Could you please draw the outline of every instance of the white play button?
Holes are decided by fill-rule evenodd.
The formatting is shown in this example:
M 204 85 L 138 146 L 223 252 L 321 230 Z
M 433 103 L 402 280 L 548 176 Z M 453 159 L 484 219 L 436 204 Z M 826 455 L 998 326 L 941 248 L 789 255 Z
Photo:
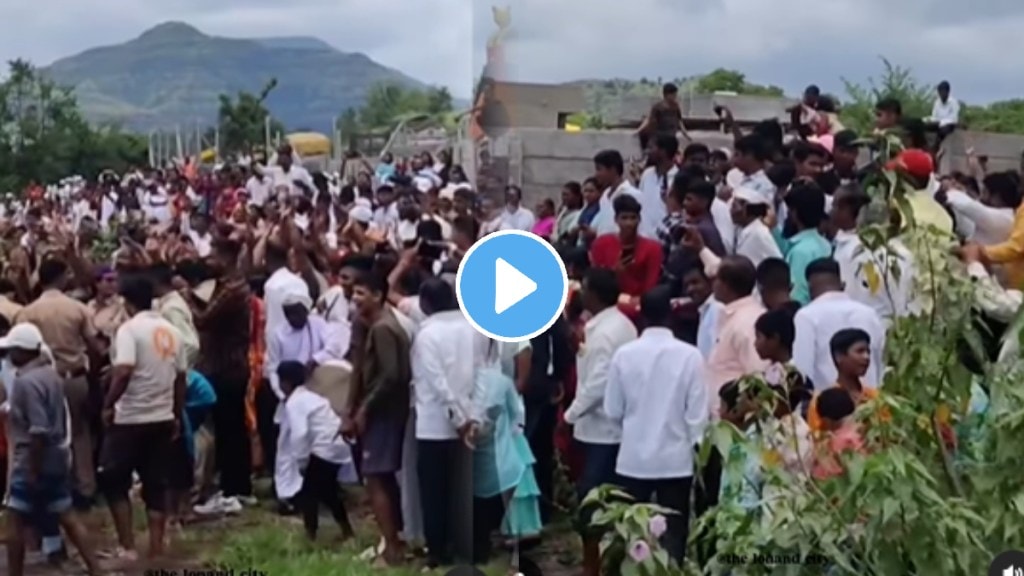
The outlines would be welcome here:
M 501 314 L 538 290 L 538 284 L 502 258 L 497 258 L 495 262 L 495 298 L 494 308 L 495 314 Z

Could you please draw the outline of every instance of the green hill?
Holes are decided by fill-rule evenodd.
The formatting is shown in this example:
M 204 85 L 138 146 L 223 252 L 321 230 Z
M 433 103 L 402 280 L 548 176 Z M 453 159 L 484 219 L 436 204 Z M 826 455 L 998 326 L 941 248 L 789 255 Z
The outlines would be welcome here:
M 424 84 L 398 71 L 379 64 L 363 54 L 342 52 L 315 38 L 233 39 L 206 35 L 188 24 L 170 21 L 150 29 L 134 40 L 118 45 L 94 48 L 54 63 L 41 71 L 61 85 L 73 87 L 86 117 L 97 122 L 114 122 L 132 130 L 173 129 L 174 125 L 194 126 L 197 121 L 207 126 L 215 121 L 220 93 L 233 94 L 241 90 L 258 93 L 271 77 L 278 78 L 278 86 L 266 101 L 269 108 L 287 127 L 329 131 L 332 119 L 346 109 L 362 105 L 369 89 L 379 82 L 392 82 L 405 87 L 423 89 Z

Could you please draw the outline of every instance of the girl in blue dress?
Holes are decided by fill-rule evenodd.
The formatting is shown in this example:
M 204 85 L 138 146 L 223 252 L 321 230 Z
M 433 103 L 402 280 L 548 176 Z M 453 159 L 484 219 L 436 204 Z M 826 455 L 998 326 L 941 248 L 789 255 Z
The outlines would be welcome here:
M 474 496 L 482 501 L 500 496 L 505 508 L 501 523 L 501 534 L 513 542 L 539 537 L 542 527 L 539 508 L 540 491 L 533 473 L 534 458 L 523 431 L 525 410 L 522 399 L 514 384 L 515 366 L 519 357 L 526 353 L 528 366 L 529 342 L 514 344 L 491 342 L 487 362 L 478 372 L 477 392 L 481 395 L 477 399 L 483 419 L 476 441 L 474 459 Z

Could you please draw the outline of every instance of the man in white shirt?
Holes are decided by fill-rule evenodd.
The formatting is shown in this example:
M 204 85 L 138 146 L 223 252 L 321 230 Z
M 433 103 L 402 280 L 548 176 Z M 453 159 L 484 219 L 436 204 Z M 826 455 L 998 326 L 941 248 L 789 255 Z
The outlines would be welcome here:
M 938 136 L 935 146 L 935 152 L 940 149 L 942 141 L 955 130 L 959 123 L 960 103 L 950 96 L 950 85 L 948 81 L 941 81 L 937 87 L 937 97 L 933 104 L 931 116 L 925 120 L 937 127 Z
M 737 228 L 735 247 L 735 255 L 748 258 L 756 267 L 767 258 L 782 258 L 782 254 L 776 241 L 764 220 L 768 213 L 771 200 L 768 196 L 752 188 L 743 186 L 734 191 L 731 207 L 731 217 Z M 716 273 L 721 259 L 704 245 L 699 234 L 692 233 L 688 231 L 683 240 L 685 246 L 698 250 L 707 275 L 712 278 Z
M 269 179 L 273 196 L 298 197 L 308 195 L 312 196 L 316 189 L 310 173 L 303 166 L 294 164 L 293 148 L 288 144 L 284 144 L 278 149 L 276 165 L 259 168 Z
M 200 257 L 205 258 L 212 253 L 213 237 L 209 230 L 209 219 L 207 215 L 200 213 L 194 213 L 189 218 L 188 236 Z
M 480 210 L 482 218 L 482 223 L 480 229 L 480 237 L 482 238 L 495 232 L 513 229 L 508 225 L 503 217 L 504 211 L 499 209 L 494 200 L 487 197 L 480 198 Z
M 622 346 L 637 339 L 636 327 L 617 307 L 620 291 L 615 271 L 599 268 L 589 270 L 583 281 L 580 294 L 585 308 L 592 316 L 585 326 L 585 334 L 577 360 L 577 395 L 563 417 L 565 422 L 573 427 L 573 438 L 580 444 L 585 466 L 577 483 L 579 501 L 583 500 L 590 491 L 600 485 L 617 481 L 615 471 L 622 431 L 621 421 L 610 418 L 603 409 L 608 379 L 608 367 L 614 353 Z M 600 562 L 597 540 L 584 536 L 584 573 L 595 574 Z M 585 522 L 589 523 L 588 511 L 583 511 Z
M 246 183 L 245 188 L 249 195 L 251 205 L 262 207 L 271 196 L 272 192 L 272 183 L 269 177 L 255 169 Z
M 658 224 L 662 223 L 667 214 L 665 198 L 679 170 L 675 164 L 675 160 L 680 144 L 674 135 L 665 134 L 656 136 L 653 142 L 653 146 L 649 152 L 649 157 L 654 164 L 645 169 L 641 175 L 639 182 L 642 209 L 641 220 Z
M 142 208 L 147 220 L 154 220 L 161 224 L 166 224 L 172 220 L 172 215 L 170 203 L 170 196 L 165 188 L 161 185 L 155 184 L 151 184 L 149 188 L 143 190 L 142 197 Z
M 958 229 L 963 232 L 968 241 L 987 246 L 998 244 L 1008 239 L 1013 227 L 1015 212 L 1021 201 L 1021 191 L 1014 172 L 998 172 L 984 176 L 980 198 L 975 198 L 957 186 L 939 192 L 937 198 L 942 201 L 953 211 Z
M 864 385 L 877 388 L 881 385 L 884 367 L 883 356 L 886 337 L 885 324 L 874 309 L 853 299 L 843 291 L 839 265 L 832 259 L 819 259 L 810 264 L 806 271 L 812 301 L 798 311 L 794 319 L 795 337 L 793 348 L 793 364 L 812 382 L 815 389 L 819 391 L 832 387 L 836 382 L 837 372 L 830 348 L 830 343 L 833 336 L 842 329 L 853 328 L 864 330 L 870 337 L 871 365 L 864 379 Z
M 770 158 L 768 147 L 762 137 L 755 134 L 749 134 L 736 141 L 733 163 L 735 167 L 740 173 L 734 188 L 745 187 L 756 191 L 760 196 L 768 198 L 770 202 L 774 203 L 776 187 L 767 176 L 765 168 Z
M 378 188 L 376 192 L 376 206 L 373 211 L 372 223 L 378 230 L 387 231 L 392 234 L 400 219 L 399 207 L 393 187 L 386 185 Z
M 284 411 L 281 430 L 280 464 L 275 473 L 275 483 L 278 497 L 284 499 L 295 498 L 302 514 L 307 537 L 312 541 L 316 540 L 319 524 L 319 506 L 324 504 L 339 525 L 343 539 L 352 538 L 353 530 L 341 499 L 338 487 L 339 473 L 343 467 L 351 467 L 353 463 L 351 450 L 338 434 L 342 422 L 327 399 L 305 387 L 306 367 L 300 362 L 286 361 L 277 366 L 276 375 L 285 394 Z
M 870 307 L 887 323 L 909 313 L 913 287 L 913 256 L 898 239 L 891 239 L 887 246 L 873 253 L 865 248 L 857 232 L 857 226 L 860 215 L 870 201 L 867 194 L 855 187 L 841 187 L 835 194 L 830 219 L 836 230 L 833 257 L 839 267 L 841 279 L 845 293 L 854 300 Z
M 682 279 L 685 293 L 698 308 L 699 320 L 696 338 L 696 345 L 705 360 L 709 357 L 717 339 L 719 315 L 724 305 L 714 298 L 712 284 L 701 267 L 693 267 L 686 272 Z
M 472 524 L 452 511 L 466 512 L 472 492 L 471 452 L 464 444 L 472 441 L 475 423 L 482 421 L 473 400 L 481 396 L 475 392 L 477 359 L 482 357 L 484 340 L 469 323 L 460 310 L 452 287 L 442 280 L 433 278 L 426 281 L 420 288 L 420 305 L 427 317 L 421 325 L 411 349 L 416 418 L 417 466 L 423 513 L 424 533 L 428 550 L 428 567 L 449 566 L 457 562 L 472 562 Z
M 503 225 L 506 229 L 526 231 L 531 231 L 536 222 L 536 218 L 533 212 L 526 208 L 521 206 L 522 198 L 522 190 L 517 186 L 511 185 L 506 188 L 505 197 L 505 208 L 501 215 Z
M 287 268 L 287 252 L 276 243 L 267 243 L 265 261 L 270 275 L 264 285 L 264 307 L 266 318 L 264 330 L 264 341 L 268 349 L 275 340 L 278 332 L 288 325 L 284 310 L 285 300 L 291 295 L 302 296 L 310 298 L 308 285 L 302 278 Z M 263 368 L 263 380 L 256 394 L 257 427 L 266 468 L 270 471 L 274 469 L 278 435 L 276 429 L 280 419 L 279 406 L 285 395 L 276 385 L 276 362 L 266 361 Z
M 143 485 L 142 495 L 149 517 L 149 557 L 158 557 L 163 555 L 167 505 L 166 480 L 169 466 L 175 463 L 172 441 L 180 431 L 185 401 L 187 362 L 177 329 L 152 308 L 154 300 L 153 286 L 147 278 L 136 277 L 124 280 L 121 291 L 125 305 L 132 318 L 120 326 L 116 334 L 113 351 L 111 383 L 104 399 L 103 417 L 107 427 L 99 467 L 118 537 L 119 547 L 118 555 L 128 560 L 136 556 L 130 498 L 133 474 L 138 474 Z
M 641 315 L 647 327 L 637 340 L 622 345 L 614 354 L 608 368 L 608 382 L 603 407 L 608 417 L 621 423 L 622 439 L 615 469 L 621 483 L 637 502 L 655 502 L 676 512 L 667 517 L 667 529 L 662 538 L 663 546 L 678 565 L 683 566 L 690 516 L 690 502 L 694 468 L 694 448 L 700 440 L 708 421 L 707 387 L 704 382 L 704 361 L 699 351 L 693 346 L 677 340 L 665 323 L 671 316 L 671 298 L 667 287 L 661 285 L 641 298 Z
M 629 195 L 637 198 L 643 209 L 643 199 L 641 193 L 629 181 L 625 176 L 625 164 L 622 156 L 618 150 L 606 150 L 598 153 L 594 158 L 595 172 L 595 177 L 603 191 L 599 202 L 600 206 L 599 212 L 594 218 L 590 226 L 598 236 L 605 234 L 618 234 L 618 226 L 615 220 L 614 206 L 614 200 L 622 195 Z M 656 227 L 661 221 L 649 221 L 642 219 L 640 225 L 639 233 L 648 238 L 657 240 Z

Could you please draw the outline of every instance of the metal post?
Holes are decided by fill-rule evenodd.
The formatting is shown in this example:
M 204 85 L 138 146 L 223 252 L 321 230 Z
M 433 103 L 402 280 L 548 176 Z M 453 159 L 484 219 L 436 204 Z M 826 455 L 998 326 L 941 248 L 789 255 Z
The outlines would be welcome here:
M 264 151 L 265 161 L 269 161 L 271 154 L 270 155 L 271 141 L 271 119 L 269 114 L 265 117 L 264 128 L 264 136 L 265 140 L 264 145 Z
M 184 151 L 183 142 L 182 138 L 180 125 L 175 125 L 175 134 L 176 154 L 178 161 L 183 162 L 184 158 Z

